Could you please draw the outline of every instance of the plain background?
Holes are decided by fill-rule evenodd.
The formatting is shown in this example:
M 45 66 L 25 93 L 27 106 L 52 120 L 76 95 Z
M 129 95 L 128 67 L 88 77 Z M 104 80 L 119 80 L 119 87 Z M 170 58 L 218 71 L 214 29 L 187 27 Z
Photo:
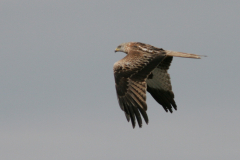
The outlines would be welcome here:
M 0 0 L 0 160 L 46 160 L 112 159 L 116 160 L 129 159 L 136 159 L 141 160 L 148 159 L 191 160 L 214 159 L 223 160 L 228 159 L 235 160 L 240 159 L 240 118 L 239 97 L 240 89 L 239 84 L 240 18 L 240 1 L 234 0 L 211 0 L 207 1 L 173 0 L 150 1 L 136 0 L 123 0 L 119 1 L 107 0 L 67 0 Z M 114 49 L 120 44 L 128 41 L 138 41 L 166 49 L 209 56 L 200 60 L 191 59 L 175 58 L 169 70 L 178 110 L 171 114 L 164 111 L 151 96 L 147 94 L 149 125 L 143 124 L 143 128 L 132 129 L 131 123 L 127 123 L 126 119 L 117 102 L 113 73 L 112 68 L 114 63 L 124 57 L 125 53 L 114 53 Z

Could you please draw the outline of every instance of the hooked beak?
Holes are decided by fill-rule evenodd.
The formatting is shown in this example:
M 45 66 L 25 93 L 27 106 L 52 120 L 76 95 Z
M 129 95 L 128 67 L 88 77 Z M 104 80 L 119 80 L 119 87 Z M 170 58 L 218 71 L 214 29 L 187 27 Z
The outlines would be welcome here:
M 116 48 L 115 51 L 115 53 L 119 51 L 119 48 Z

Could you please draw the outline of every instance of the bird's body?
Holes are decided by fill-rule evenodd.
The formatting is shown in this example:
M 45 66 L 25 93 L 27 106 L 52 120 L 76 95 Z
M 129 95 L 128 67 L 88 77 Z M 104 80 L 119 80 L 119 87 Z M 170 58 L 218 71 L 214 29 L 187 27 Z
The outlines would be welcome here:
M 148 122 L 148 117 L 146 112 L 147 108 L 146 99 L 146 91 L 148 91 L 158 103 L 162 105 L 166 112 L 172 112 L 172 108 L 177 109 L 177 106 L 174 100 L 174 94 L 173 94 L 169 75 L 167 72 L 171 63 L 173 56 L 191 58 L 201 58 L 197 55 L 165 50 L 146 44 L 138 42 L 128 42 L 120 45 L 116 48 L 115 52 L 124 52 L 128 55 L 114 64 L 114 69 L 115 83 L 119 105 L 124 112 L 128 121 L 131 119 L 132 124 L 134 129 L 135 125 L 135 119 L 137 119 L 140 128 L 142 124 L 141 114 L 147 124 Z

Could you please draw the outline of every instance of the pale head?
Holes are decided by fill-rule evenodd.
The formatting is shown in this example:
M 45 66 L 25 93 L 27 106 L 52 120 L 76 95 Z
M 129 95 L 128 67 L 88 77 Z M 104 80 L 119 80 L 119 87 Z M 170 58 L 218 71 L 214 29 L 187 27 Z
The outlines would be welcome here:
M 129 43 L 123 43 L 118 46 L 115 50 L 115 52 L 121 52 L 128 53 L 128 49 L 131 42 L 127 42 Z

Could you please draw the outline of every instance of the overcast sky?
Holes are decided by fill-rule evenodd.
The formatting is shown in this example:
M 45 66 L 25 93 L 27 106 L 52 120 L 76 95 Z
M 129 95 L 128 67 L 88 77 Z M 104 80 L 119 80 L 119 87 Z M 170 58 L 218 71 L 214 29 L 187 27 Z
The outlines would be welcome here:
M 200 160 L 204 159 L 213 160 L 240 159 L 240 97 L 240 76 L 239 72 L 240 50 L 240 1 L 234 0 L 213 0 L 209 1 L 191 0 L 131 1 L 127 0 L 116 1 L 110 0 L 67 0 L 0 0 L 0 160 L 47 160 L 112 159 L 116 160 L 129 159 L 137 159 Z M 114 50 L 120 43 L 134 41 L 146 43 L 165 49 L 198 54 L 209 56 L 198 60 L 192 59 L 174 58 L 169 72 L 178 109 L 172 114 L 168 113 L 147 93 L 149 124 L 143 123 L 143 127 L 132 129 L 132 124 L 128 123 L 117 102 L 113 73 L 113 64 L 126 55 L 120 52 L 114 54 Z

